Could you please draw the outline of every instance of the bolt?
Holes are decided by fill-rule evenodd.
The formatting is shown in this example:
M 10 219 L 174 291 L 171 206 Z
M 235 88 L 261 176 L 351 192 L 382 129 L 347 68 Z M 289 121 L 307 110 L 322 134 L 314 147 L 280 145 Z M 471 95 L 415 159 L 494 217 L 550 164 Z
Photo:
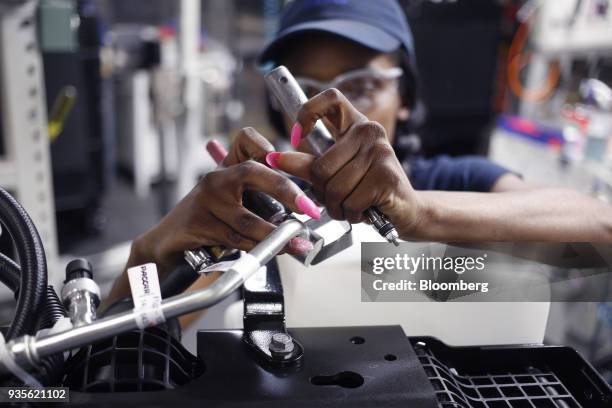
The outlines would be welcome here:
M 281 354 L 290 354 L 294 349 L 294 345 L 293 340 L 291 336 L 285 333 L 274 333 L 271 337 L 269 348 L 272 353 Z

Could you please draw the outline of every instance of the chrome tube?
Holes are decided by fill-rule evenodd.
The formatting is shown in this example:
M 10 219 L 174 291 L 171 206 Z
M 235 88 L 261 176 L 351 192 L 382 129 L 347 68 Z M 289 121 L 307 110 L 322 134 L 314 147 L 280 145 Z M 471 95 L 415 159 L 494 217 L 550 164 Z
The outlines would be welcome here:
M 134 311 L 128 311 L 98 320 L 91 324 L 74 328 L 60 333 L 36 339 L 33 344 L 33 351 L 32 355 L 39 359 L 58 352 L 75 348 L 137 328 Z M 220 276 L 211 286 L 201 290 L 172 297 L 162 302 L 161 309 L 166 319 L 172 318 L 216 304 L 242 285 L 243 281 L 240 273 L 230 270 Z
M 266 84 L 272 93 L 278 100 L 283 110 L 294 123 L 297 119 L 297 114 L 304 103 L 309 100 L 293 76 L 285 66 L 280 66 L 267 73 L 264 77 Z M 315 155 L 320 156 L 334 143 L 333 137 L 321 121 L 317 120 L 312 131 L 306 136 L 306 141 Z
M 209 287 L 189 293 L 185 293 L 163 300 L 161 304 L 161 309 L 166 319 L 193 312 L 213 305 L 221 301 L 238 288 L 250 277 L 282 250 L 290 239 L 304 232 L 306 226 L 295 219 L 291 219 L 279 225 L 268 237 L 253 248 L 246 256 L 251 262 L 236 262 L 232 268 L 223 274 Z M 78 327 L 59 333 L 36 338 L 32 336 L 22 336 L 8 343 L 8 347 L 18 365 L 22 367 L 31 366 L 36 366 L 42 358 L 56 353 L 73 349 L 138 328 L 134 311 L 128 311 L 98 320 L 90 324 Z M 5 370 L 0 361 L 0 373 Z
M 307 227 L 301 222 L 295 219 L 289 219 L 281 224 L 263 241 L 252 249 L 249 253 L 252 256 L 256 258 L 260 265 L 265 265 L 284 248 L 288 241 L 306 231 Z

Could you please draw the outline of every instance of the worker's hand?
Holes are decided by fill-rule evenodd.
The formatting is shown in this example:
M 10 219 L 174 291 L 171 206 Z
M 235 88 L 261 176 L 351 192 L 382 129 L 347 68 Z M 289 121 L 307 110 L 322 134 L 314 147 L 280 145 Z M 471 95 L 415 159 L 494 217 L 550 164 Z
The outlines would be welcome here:
M 184 250 L 197 248 L 204 245 L 217 245 L 244 250 L 249 250 L 257 243 L 265 238 L 276 226 L 262 219 L 245 208 L 242 204 L 243 193 L 247 190 L 266 192 L 292 211 L 317 216 L 319 211 L 300 188 L 288 178 L 253 160 L 248 160 L 231 166 L 212 171 L 202 178 L 192 191 L 185 197 L 153 228 L 136 240 L 133 247 L 139 254 L 133 258 L 157 263 L 163 270 L 170 270 L 183 255 Z M 296 253 L 305 252 L 313 248 L 307 240 L 294 240 L 286 250 Z
M 298 114 L 297 122 L 293 127 L 291 139 L 293 146 L 297 147 L 312 129 L 317 120 L 321 119 L 336 140 L 335 144 L 320 157 L 298 152 L 275 152 L 267 155 L 267 161 L 271 166 L 308 181 L 312 184 L 317 200 L 324 205 L 333 219 L 345 219 L 352 223 L 364 221 L 364 211 L 374 205 L 385 214 L 395 225 L 402 238 L 408 238 L 419 222 L 423 212 L 417 194 L 413 189 L 387 138 L 385 130 L 380 124 L 370 121 L 352 106 L 338 90 L 330 89 L 315 96 L 303 105 Z

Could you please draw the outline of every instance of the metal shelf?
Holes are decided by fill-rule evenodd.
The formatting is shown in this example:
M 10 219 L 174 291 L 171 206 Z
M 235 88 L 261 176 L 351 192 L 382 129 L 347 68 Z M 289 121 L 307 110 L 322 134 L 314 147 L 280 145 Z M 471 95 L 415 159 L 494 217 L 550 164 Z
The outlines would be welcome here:
M 0 1 L 0 103 L 2 119 L 2 131 L 5 154 L 0 159 L 0 185 L 11 191 L 26 209 L 37 227 L 43 241 L 50 271 L 50 283 L 59 283 L 60 275 L 56 267 L 57 259 L 57 243 L 49 145 L 47 134 L 47 122 L 43 70 L 36 32 L 36 0 L 16 2 Z

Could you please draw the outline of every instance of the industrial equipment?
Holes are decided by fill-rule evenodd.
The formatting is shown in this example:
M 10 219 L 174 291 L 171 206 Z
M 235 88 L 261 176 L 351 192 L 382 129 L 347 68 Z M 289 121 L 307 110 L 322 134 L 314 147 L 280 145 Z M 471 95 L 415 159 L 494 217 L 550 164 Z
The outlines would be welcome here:
M 311 328 L 290 329 L 286 327 L 282 284 L 274 258 L 291 238 L 308 232 L 308 225 L 290 217 L 253 249 L 225 266 L 218 264 L 210 268 L 224 271 L 210 287 L 192 292 L 173 294 L 163 298 L 153 263 L 128 269 L 133 299 L 123 299 L 110 306 L 104 315 L 97 317 L 95 309 L 99 296 L 91 265 L 83 259 L 69 263 L 61 303 L 52 286 L 47 287 L 47 273 L 43 247 L 35 227 L 22 207 L 5 191 L 0 188 L 0 219 L 4 228 L 14 239 L 21 265 L 17 264 L 4 255 L 0 259 L 0 280 L 17 293 L 17 310 L 13 321 L 0 338 L 0 381 L 3 386 L 64 387 L 43 390 L 64 390 L 74 405 L 130 404 L 135 406 L 176 405 L 238 406 L 247 403 L 251 406 L 334 406 L 503 407 L 610 407 L 612 390 L 589 364 L 570 348 L 541 346 L 497 347 L 448 347 L 434 338 L 408 338 L 399 326 Z M 181 344 L 177 317 L 213 305 L 242 287 L 244 303 L 244 330 L 198 331 L 197 355 L 192 355 Z M 184 264 L 176 273 L 183 275 L 192 268 Z

